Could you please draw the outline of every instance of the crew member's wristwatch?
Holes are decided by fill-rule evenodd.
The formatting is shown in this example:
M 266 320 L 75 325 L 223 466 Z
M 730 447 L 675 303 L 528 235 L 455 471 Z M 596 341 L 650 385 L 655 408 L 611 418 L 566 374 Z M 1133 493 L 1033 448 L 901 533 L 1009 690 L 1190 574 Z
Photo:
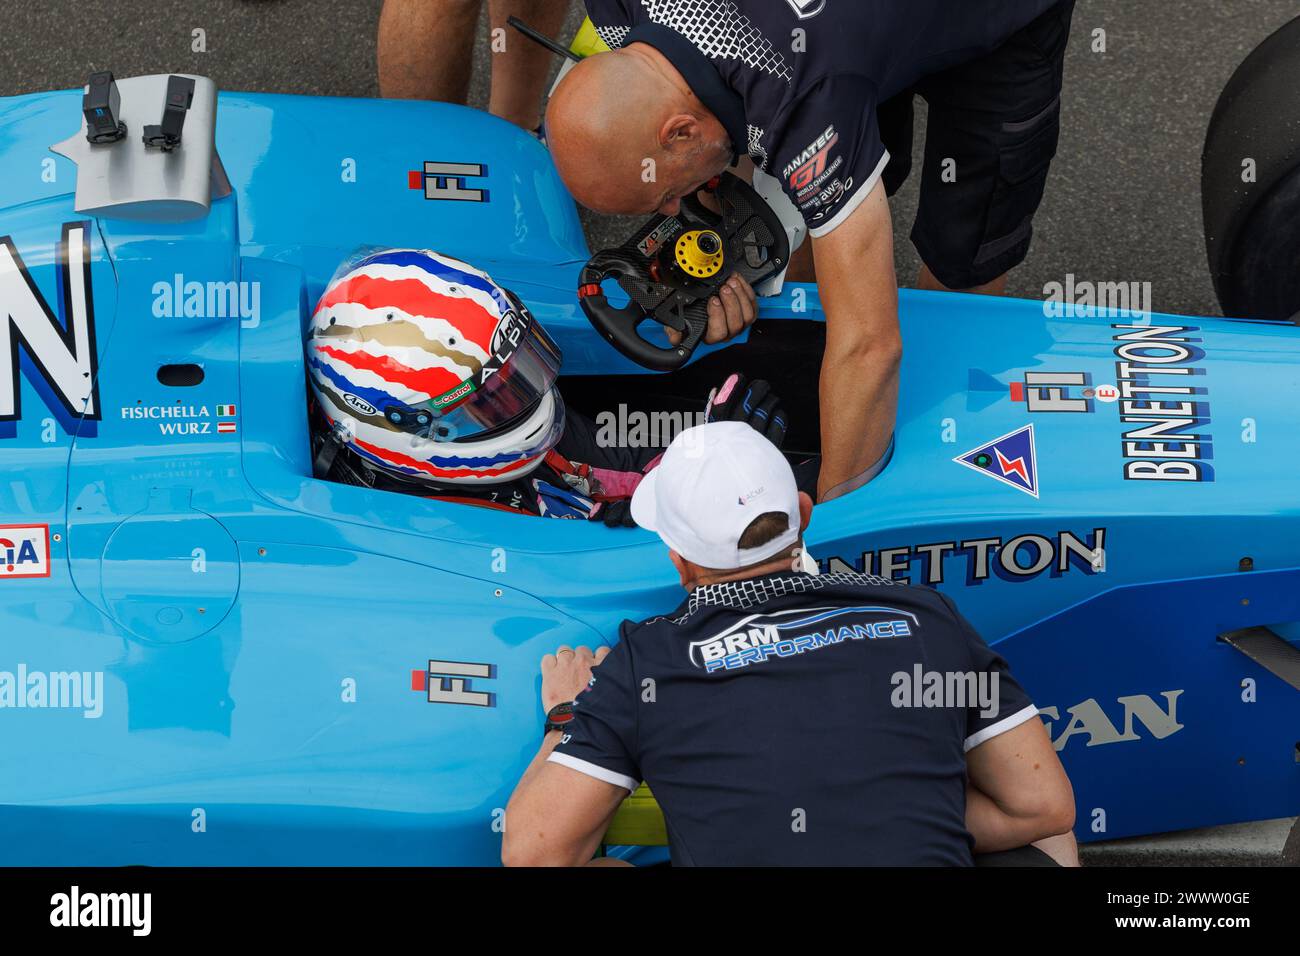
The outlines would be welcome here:
M 563 730 L 574 717 L 575 704 L 572 700 L 555 705 L 547 712 L 544 733 L 548 733 L 553 730 Z

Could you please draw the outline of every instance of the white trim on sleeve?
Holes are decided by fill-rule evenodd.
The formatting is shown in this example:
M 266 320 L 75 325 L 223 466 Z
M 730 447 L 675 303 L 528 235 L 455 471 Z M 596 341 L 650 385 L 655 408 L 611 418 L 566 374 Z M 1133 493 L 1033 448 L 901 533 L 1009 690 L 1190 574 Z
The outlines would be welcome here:
M 967 752 L 990 739 L 1011 730 L 1038 715 L 1038 709 L 1035 705 L 1031 704 L 1021 710 L 1002 719 L 980 730 L 966 738 L 963 750 Z
M 874 171 L 866 181 L 859 185 L 844 207 L 828 222 L 814 228 L 810 228 L 809 233 L 813 238 L 820 238 L 833 230 L 845 220 L 867 197 L 878 183 L 890 159 L 887 149 Z
M 548 762 L 554 762 L 583 774 L 626 789 L 633 793 L 638 789 L 640 782 L 631 777 L 606 769 L 595 764 L 557 751 L 553 751 L 548 757 Z

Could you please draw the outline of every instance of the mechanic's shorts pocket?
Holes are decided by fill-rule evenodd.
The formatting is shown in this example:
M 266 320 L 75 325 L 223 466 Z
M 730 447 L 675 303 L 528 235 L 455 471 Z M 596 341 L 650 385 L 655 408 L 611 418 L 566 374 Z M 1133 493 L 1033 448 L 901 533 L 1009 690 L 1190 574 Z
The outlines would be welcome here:
M 1059 99 L 1041 113 L 1022 123 L 1005 124 L 1002 131 L 1007 140 L 999 148 L 997 181 L 989 204 L 983 237 L 973 263 L 978 266 L 994 260 L 1007 259 L 1016 264 L 1032 233 L 1032 219 L 1042 199 L 1051 162 L 1055 155 L 1059 136 Z
M 1033 21 L 1022 31 L 1026 41 L 1030 44 L 1049 61 L 1058 61 L 1062 59 L 1068 40 L 1076 0 L 1062 0 L 1056 6 L 1050 9 Z
M 1040 113 L 1022 122 L 1003 124 L 1002 131 L 1009 141 L 999 148 L 999 178 L 1001 187 L 1014 188 L 1046 172 L 1057 151 L 1060 128 L 1060 100 L 1059 96 Z

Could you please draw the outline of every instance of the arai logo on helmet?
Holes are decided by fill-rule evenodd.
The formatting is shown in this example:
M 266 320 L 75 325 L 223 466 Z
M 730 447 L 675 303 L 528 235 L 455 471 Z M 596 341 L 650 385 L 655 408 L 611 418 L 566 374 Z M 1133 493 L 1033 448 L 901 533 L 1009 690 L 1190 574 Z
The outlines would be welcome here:
M 377 409 L 363 399 L 351 393 L 343 393 L 343 400 L 349 407 L 360 414 L 369 416 L 378 414 Z

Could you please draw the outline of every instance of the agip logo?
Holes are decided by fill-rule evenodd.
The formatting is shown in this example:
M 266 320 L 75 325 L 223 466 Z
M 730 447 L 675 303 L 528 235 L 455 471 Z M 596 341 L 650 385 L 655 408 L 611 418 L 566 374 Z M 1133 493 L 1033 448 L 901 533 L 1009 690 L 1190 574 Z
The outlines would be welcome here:
M 0 525 L 0 579 L 17 578 L 41 578 L 50 576 L 49 541 L 48 525 Z

